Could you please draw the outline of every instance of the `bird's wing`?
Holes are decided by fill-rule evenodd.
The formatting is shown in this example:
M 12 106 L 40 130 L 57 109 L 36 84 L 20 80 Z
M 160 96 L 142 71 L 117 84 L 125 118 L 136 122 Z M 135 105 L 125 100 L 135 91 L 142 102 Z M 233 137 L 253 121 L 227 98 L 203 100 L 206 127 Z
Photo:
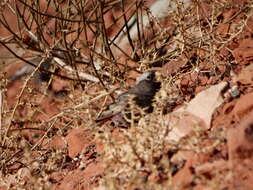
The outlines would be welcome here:
M 124 93 L 122 94 L 117 98 L 116 102 L 109 105 L 106 110 L 102 111 L 97 117 L 95 120 L 95 121 L 99 121 L 110 118 L 111 117 L 120 113 L 124 110 L 128 103 L 129 94 L 128 93 Z
M 100 121 L 111 117 L 121 112 L 124 108 L 122 105 L 119 105 L 115 103 L 113 104 L 111 104 L 108 109 L 105 110 L 100 113 L 95 120 L 98 121 Z

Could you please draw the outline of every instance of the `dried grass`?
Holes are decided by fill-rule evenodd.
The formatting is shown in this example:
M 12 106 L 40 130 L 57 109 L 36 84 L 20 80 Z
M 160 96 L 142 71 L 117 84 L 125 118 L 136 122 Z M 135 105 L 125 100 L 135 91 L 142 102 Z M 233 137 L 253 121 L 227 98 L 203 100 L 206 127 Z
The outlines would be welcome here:
M 233 57 L 229 48 L 230 43 L 234 40 L 242 37 L 242 32 L 246 30 L 248 20 L 252 15 L 252 0 L 238 8 L 238 12 L 227 20 L 221 15 L 232 7 L 237 7 L 230 1 L 194 1 L 186 7 L 177 0 L 173 1 L 177 6 L 167 17 L 159 20 L 153 17 L 142 1 L 133 1 L 129 3 L 122 1 L 68 1 L 64 6 L 58 1 L 49 1 L 54 10 L 60 10 L 55 14 L 47 13 L 49 3 L 45 5 L 44 11 L 37 1 L 18 0 L 19 6 L 14 6 L 8 1 L 1 2 L 2 8 L 9 9 L 17 15 L 18 24 L 18 31 L 14 31 L 6 20 L 6 15 L 2 14 L 0 18 L 0 23 L 10 32 L 10 36 L 1 39 L 0 44 L 11 52 L 13 56 L 35 67 L 34 71 L 27 77 L 14 105 L 8 105 L 3 93 L 8 87 L 2 78 L 1 92 L 2 97 L 0 127 L 1 131 L 0 160 L 1 180 L 0 185 L 4 185 L 10 188 L 15 184 L 15 189 L 28 188 L 50 189 L 53 184 L 49 182 L 48 175 L 60 170 L 67 157 L 67 151 L 44 150 L 42 144 L 48 144 L 55 135 L 65 136 L 69 129 L 81 126 L 98 136 L 104 144 L 104 152 L 102 156 L 106 171 L 100 182 L 100 188 L 109 189 L 169 189 L 179 189 L 172 184 L 172 177 L 176 169 L 170 160 L 169 153 L 180 150 L 187 149 L 197 152 L 202 145 L 201 140 L 208 138 L 204 134 L 187 139 L 177 144 L 165 139 L 172 127 L 162 119 L 167 106 L 180 95 L 185 101 L 195 95 L 180 90 L 177 82 L 190 73 L 205 74 L 216 76 L 216 83 L 223 78 L 217 70 L 220 66 L 233 67 Z M 128 86 L 125 82 L 128 71 L 133 70 L 140 72 L 178 59 L 182 57 L 188 59 L 187 64 L 171 76 L 164 80 L 162 90 L 158 96 L 155 112 L 142 119 L 137 126 L 133 126 L 128 129 L 116 129 L 117 133 L 112 132 L 112 127 L 99 128 L 92 120 L 101 107 L 97 105 L 103 105 L 108 103 L 107 94 L 113 98 L 112 89 L 118 84 L 124 88 Z M 40 106 L 43 96 L 50 97 L 47 89 L 43 91 L 33 87 L 31 80 L 37 70 L 43 70 L 38 63 L 30 62 L 24 55 L 19 55 L 8 46 L 14 43 L 18 48 L 23 49 L 34 56 L 53 57 L 62 61 L 64 66 L 54 61 L 55 68 L 61 68 L 62 72 L 54 71 L 50 73 L 52 77 L 71 81 L 71 87 L 69 91 L 69 98 L 64 104 L 60 113 L 50 117 L 43 121 L 33 119 L 38 112 L 44 113 Z M 108 33 L 109 26 L 105 25 L 104 15 L 109 11 L 118 16 L 113 19 L 120 29 L 118 35 L 125 29 L 127 41 L 131 48 L 130 52 L 122 49 Z M 132 15 L 140 15 L 148 13 L 150 26 L 145 30 L 139 18 L 137 36 L 134 40 L 130 34 L 130 28 L 124 27 Z M 217 31 L 218 27 L 225 24 L 230 24 L 230 30 L 225 36 Z M 122 53 L 128 59 L 124 64 L 113 54 L 117 51 Z M 46 24 L 55 18 L 56 32 L 50 30 Z M 31 178 L 27 181 L 22 180 L 23 171 Z M 126 64 L 130 60 L 136 63 L 132 68 Z M 25 116 L 20 115 L 20 110 L 28 110 Z M 226 57 L 220 53 L 223 49 L 228 51 Z M 170 22 L 169 27 L 164 27 L 163 22 Z M 19 170 L 18 178 L 13 174 Z M 220 140 L 214 147 L 221 146 Z M 51 36 L 50 44 L 47 36 Z M 71 68 L 71 72 L 63 67 Z M 32 137 L 26 133 L 27 129 Z M 199 86 L 197 81 L 194 87 Z M 207 4 L 209 9 L 204 9 Z M 47 82 L 46 87 L 51 86 Z M 207 150 L 211 152 L 214 148 Z

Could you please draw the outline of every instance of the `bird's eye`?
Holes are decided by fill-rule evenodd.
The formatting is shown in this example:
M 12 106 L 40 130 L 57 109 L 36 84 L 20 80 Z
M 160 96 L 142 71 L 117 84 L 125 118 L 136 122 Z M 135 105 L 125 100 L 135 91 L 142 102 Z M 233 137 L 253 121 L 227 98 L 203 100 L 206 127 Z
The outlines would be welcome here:
M 153 78 L 152 74 L 150 74 L 146 77 L 147 79 L 148 80 L 153 80 Z

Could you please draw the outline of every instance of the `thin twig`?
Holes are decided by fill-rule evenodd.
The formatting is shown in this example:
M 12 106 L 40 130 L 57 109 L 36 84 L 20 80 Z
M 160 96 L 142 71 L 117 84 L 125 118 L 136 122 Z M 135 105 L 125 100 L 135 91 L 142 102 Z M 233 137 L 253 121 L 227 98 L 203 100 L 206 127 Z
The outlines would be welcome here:
M 0 90 L 0 141 L 2 141 L 2 117 L 3 103 L 2 90 Z
M 59 113 L 53 116 L 49 119 L 46 121 L 45 121 L 38 126 L 39 127 L 45 124 L 46 123 L 53 121 L 53 120 L 63 116 L 68 113 L 70 113 L 74 111 L 75 110 L 82 108 L 84 108 L 104 97 L 109 95 L 114 92 L 117 88 L 112 88 L 109 92 L 105 92 L 95 97 L 87 102 L 83 102 L 73 107 L 73 106 L 70 107 L 63 110 Z
M 45 59 L 42 59 L 38 66 L 37 66 L 31 74 L 27 79 L 26 78 L 22 88 L 21 87 L 21 91 L 18 96 L 18 99 L 14 107 L 10 117 L 9 122 L 4 135 L 2 143 L 2 146 L 4 146 L 10 129 L 13 118 L 14 120 L 14 115 L 16 111 L 18 106 L 19 106 L 21 99 L 22 96 L 24 92 L 26 87 L 27 87 L 28 83 L 35 74 L 39 69 L 44 60 Z
M 52 122 L 50 126 L 44 134 L 40 139 L 31 149 L 31 151 L 32 151 L 43 142 L 44 139 L 52 128 L 57 120 L 57 118 L 55 118 L 53 122 Z
M 79 77 L 84 79 L 87 80 L 94 82 L 99 82 L 99 79 L 98 78 L 88 74 L 78 71 L 75 70 L 69 66 L 64 62 L 60 59 L 56 57 L 54 57 L 54 60 L 63 68 L 71 72 L 71 73 L 75 73 L 78 72 L 78 75 Z

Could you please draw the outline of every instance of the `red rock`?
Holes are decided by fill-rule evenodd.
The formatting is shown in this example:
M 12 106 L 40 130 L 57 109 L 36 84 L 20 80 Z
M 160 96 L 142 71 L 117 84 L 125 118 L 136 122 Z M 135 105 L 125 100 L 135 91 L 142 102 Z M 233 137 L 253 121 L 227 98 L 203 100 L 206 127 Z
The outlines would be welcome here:
M 194 115 L 199 118 L 203 121 L 205 125 L 200 125 L 206 129 L 209 129 L 211 124 L 212 116 L 215 111 L 224 101 L 223 97 L 222 96 L 222 90 L 227 86 L 227 82 L 222 82 L 218 84 L 213 86 L 212 86 L 201 92 L 196 95 L 195 98 L 190 101 L 185 109 L 185 111 L 189 112 L 190 114 Z
M 178 72 L 182 66 L 183 67 L 187 62 L 187 59 L 185 58 L 180 58 L 177 60 L 173 60 L 167 63 L 162 67 L 161 71 L 164 76 L 169 76 Z
M 56 92 L 58 92 L 62 90 L 66 89 L 70 87 L 70 85 L 69 81 L 65 80 L 64 80 L 57 78 L 58 79 L 54 79 L 52 82 L 52 90 Z
M 59 183 L 54 189 L 57 190 L 74 190 L 78 189 L 87 190 L 94 189 L 94 188 L 97 184 L 96 185 L 96 180 L 97 180 L 96 176 L 102 175 L 104 169 L 101 165 L 101 163 L 93 162 L 94 163 L 89 164 L 84 170 L 78 169 L 71 171 L 69 171 Z M 53 175 L 57 176 L 56 174 Z
M 241 71 L 236 79 L 236 82 L 240 82 L 241 84 L 248 85 L 253 84 L 253 64 L 250 64 L 250 65 L 242 69 L 242 71 Z
M 195 167 L 195 171 L 197 175 L 200 175 L 206 173 L 213 173 L 213 171 L 218 172 L 216 171 L 221 171 L 227 169 L 228 167 L 227 161 L 223 160 L 217 160 L 213 162 L 206 162 L 202 164 Z
M 85 148 L 89 146 L 92 140 L 92 138 L 91 134 L 87 132 L 84 129 L 78 128 L 74 129 L 72 129 L 69 133 L 66 138 L 66 140 L 68 144 L 68 152 L 70 157 L 73 158 L 79 154 L 81 154 L 85 149 Z
M 231 17 L 239 11 L 239 8 L 234 8 L 230 9 L 230 10 L 223 13 L 224 21 L 224 22 L 228 21 Z
M 250 112 L 253 110 L 253 92 L 250 93 L 245 95 L 241 97 L 240 98 L 237 102 L 235 106 L 233 111 L 234 113 L 235 119 L 237 119 L 239 121 Z
M 253 60 L 253 39 L 245 39 L 241 41 L 239 47 L 235 49 L 234 50 L 232 53 L 234 57 L 238 63 L 241 62 L 245 63 L 243 64 L 251 63 Z
M 228 37 L 229 36 L 230 24 L 223 24 L 219 25 L 216 31 L 218 35 L 224 38 Z
M 232 41 L 231 41 L 228 46 L 229 49 L 234 50 L 239 47 L 239 42 L 236 40 Z
M 229 166 L 231 171 L 233 172 L 233 176 L 231 176 L 231 188 L 229 189 L 237 189 L 234 187 L 239 186 L 243 189 L 253 189 L 253 183 L 252 185 L 253 175 L 252 171 L 253 169 L 253 126 L 253 112 L 251 112 L 246 119 L 241 122 L 240 125 L 235 128 L 230 129 L 228 132 L 227 137 L 229 153 Z
M 205 185 L 199 184 L 198 184 L 192 189 L 195 190 L 209 190 L 209 187 L 208 189 Z M 211 190 L 211 189 L 210 188 L 210 190 Z
M 199 76 L 200 84 L 202 86 L 206 86 L 206 85 L 208 81 L 208 77 L 206 76 Z
M 246 4 L 247 2 L 248 4 L 248 0 L 233 0 L 231 3 L 238 6 L 242 6 Z
M 253 126 L 253 112 L 251 112 L 245 120 L 243 120 L 239 126 L 235 128 L 230 129 L 228 133 L 228 142 L 230 159 L 240 158 L 253 158 Z
M 188 156 L 184 158 L 187 159 L 187 160 L 183 168 L 178 171 L 172 179 L 173 187 L 178 187 L 178 189 L 190 189 L 192 186 L 193 181 L 195 176 L 196 176 L 195 171 L 196 166 L 200 165 L 203 163 L 208 161 L 209 158 L 210 157 L 203 154 L 197 154 L 193 152 L 182 152 Z
M 190 188 L 190 186 L 194 178 L 193 174 L 192 173 L 190 167 L 191 169 L 192 165 L 191 159 L 190 157 L 186 164 L 173 178 L 173 186 L 178 188 L 179 189 L 185 189 Z
M 136 80 L 137 77 L 141 75 L 137 72 L 133 70 L 131 70 L 129 71 L 127 77 L 128 75 L 126 82 L 131 86 L 133 86 L 135 84 Z
M 246 31 L 247 29 L 248 31 L 248 32 L 252 33 L 253 29 L 253 19 L 251 16 L 247 21 L 246 25 L 247 25 Z
M 103 15 L 105 24 L 105 26 L 110 26 L 112 27 L 108 27 L 106 32 L 108 36 L 112 36 L 113 33 L 115 33 L 115 19 L 112 11 L 109 11 Z
M 222 114 L 226 115 L 230 114 L 233 110 L 235 106 L 236 102 L 237 101 L 234 101 L 230 102 L 224 105 L 223 109 L 222 110 Z
M 231 53 L 226 49 L 228 48 L 223 47 L 225 48 L 221 48 L 220 50 L 220 54 L 224 57 L 226 57 Z
M 172 126 L 175 126 L 168 135 L 168 139 L 177 141 L 178 140 L 187 135 L 188 135 L 194 131 L 194 130 L 197 126 L 201 128 L 201 129 L 205 129 L 206 127 L 205 123 L 201 119 L 194 115 L 190 113 L 186 112 L 182 112 L 178 113 L 177 112 L 169 114 L 168 114 L 162 119 L 165 120 Z
M 195 90 L 196 95 L 198 93 L 199 93 L 205 89 L 206 87 L 201 86 L 197 86 Z
M 16 81 L 14 82 L 9 86 L 8 87 L 7 94 L 6 92 L 7 96 L 7 102 L 9 106 L 11 106 L 15 104 L 16 102 L 17 104 L 18 96 L 20 93 L 22 89 L 23 82 L 21 81 Z
M 209 17 L 210 15 L 211 13 L 212 15 L 212 8 L 209 3 L 204 1 L 200 1 L 199 3 L 198 1 L 199 10 L 197 11 L 200 11 L 195 13 L 197 14 L 204 17 Z
M 188 86 L 189 82 L 189 76 L 187 77 L 185 77 L 181 80 L 180 85 L 183 86 Z
M 50 175 L 50 179 L 54 181 L 60 182 L 66 175 L 65 172 L 65 170 L 60 170 L 62 171 L 55 172 Z
M 196 84 L 197 83 L 199 79 L 199 75 L 198 72 L 193 72 L 190 74 L 190 78 L 191 82 L 192 82 Z
M 65 142 L 63 137 L 59 136 L 54 136 L 51 141 L 49 146 L 51 147 L 49 148 L 56 149 L 64 149 L 62 148 L 66 147 L 66 142 Z
M 14 32 L 18 32 L 20 30 L 18 30 L 20 25 L 16 23 L 18 23 L 18 18 L 15 14 L 7 5 L 5 6 L 1 5 L 1 11 L 4 16 L 6 21 L 9 25 L 10 29 Z M 6 37 L 12 34 L 0 23 L 0 37 Z M 9 2 L 11 7 L 15 7 L 14 1 L 10 1 L 12 2 Z M 23 6 L 19 3 L 17 4 L 17 8 L 22 9 Z M 0 19 L 3 20 L 1 15 L 1 17 Z M 3 4 L 5 4 L 4 2 Z
M 39 120 L 47 120 L 51 118 L 53 116 L 59 113 L 60 111 L 58 107 L 60 105 L 57 102 L 50 98 L 46 97 L 41 101 L 41 109 L 43 110 L 43 114 L 42 112 L 37 112 L 37 114 L 34 114 L 34 119 Z

